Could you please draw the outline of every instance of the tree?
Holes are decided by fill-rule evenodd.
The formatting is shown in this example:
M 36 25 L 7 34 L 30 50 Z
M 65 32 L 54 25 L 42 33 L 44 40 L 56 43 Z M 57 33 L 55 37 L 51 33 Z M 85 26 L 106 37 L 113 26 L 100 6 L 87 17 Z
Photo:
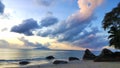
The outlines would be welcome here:
M 109 34 L 109 38 L 108 36 L 109 42 L 109 46 L 112 46 L 117 49 L 120 49 L 120 2 L 117 7 L 113 8 L 112 11 L 111 11 L 107 13 L 106 14 L 102 22 L 102 23 L 104 30 L 107 30 Z

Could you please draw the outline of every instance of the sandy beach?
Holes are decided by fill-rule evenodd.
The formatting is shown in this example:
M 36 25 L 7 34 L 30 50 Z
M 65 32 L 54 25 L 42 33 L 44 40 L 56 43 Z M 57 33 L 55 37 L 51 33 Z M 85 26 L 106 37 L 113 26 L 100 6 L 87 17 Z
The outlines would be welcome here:
M 88 60 L 84 61 L 71 61 L 67 64 L 60 64 L 56 65 L 51 63 L 50 64 L 40 65 L 36 65 L 21 67 L 14 67 L 17 68 L 119 68 L 120 66 L 120 62 L 95 62 Z

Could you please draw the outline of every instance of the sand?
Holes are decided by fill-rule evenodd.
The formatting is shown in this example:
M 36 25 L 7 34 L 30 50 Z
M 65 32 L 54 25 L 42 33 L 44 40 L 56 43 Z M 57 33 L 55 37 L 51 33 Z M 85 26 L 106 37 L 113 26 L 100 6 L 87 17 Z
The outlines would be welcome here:
M 22 67 L 14 67 L 17 68 L 120 68 L 120 62 L 95 62 L 88 60 L 84 61 L 71 61 L 67 64 L 60 64 L 56 65 L 51 63 L 50 64 L 38 65 L 34 65 Z

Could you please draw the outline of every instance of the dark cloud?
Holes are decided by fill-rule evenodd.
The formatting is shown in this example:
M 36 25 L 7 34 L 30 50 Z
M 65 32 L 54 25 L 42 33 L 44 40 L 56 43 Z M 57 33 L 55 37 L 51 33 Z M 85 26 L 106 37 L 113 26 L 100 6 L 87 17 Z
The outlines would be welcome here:
M 108 44 L 107 41 L 106 39 L 105 41 L 105 37 L 107 36 L 103 35 L 98 35 L 96 34 L 103 33 L 97 28 L 91 28 L 91 26 L 90 26 L 92 22 L 93 21 L 97 19 L 96 16 L 92 15 L 86 19 L 85 20 L 81 20 L 79 16 L 78 18 L 78 15 L 74 15 L 76 16 L 72 16 L 70 17 L 66 20 L 62 22 L 60 22 L 55 25 L 51 27 L 47 27 L 45 30 L 45 28 L 40 30 L 38 34 L 38 35 L 42 36 L 46 37 L 44 36 L 48 36 L 54 38 L 55 38 L 60 42 L 67 42 L 72 44 L 78 46 L 85 48 L 97 48 L 101 47 L 100 48 Z M 87 28 L 89 28 L 88 32 L 87 30 L 86 27 Z M 92 31 L 89 31 L 90 30 Z
M 55 0 L 35 0 L 36 3 L 41 6 L 48 7 L 54 4 Z
M 5 8 L 4 4 L 0 1 L 0 14 L 3 14 L 4 12 L 4 8 Z
M 28 19 L 26 20 L 25 20 L 20 24 L 16 26 L 12 27 L 11 32 L 24 33 L 22 34 L 29 35 L 33 35 L 32 31 L 37 28 L 39 27 L 37 23 L 38 22 L 33 19 Z
M 36 20 L 35 22 L 35 20 L 31 18 L 31 19 L 24 20 L 21 24 L 13 26 L 11 30 L 11 32 L 23 33 L 24 34 L 30 36 L 31 35 L 35 35 L 31 32 L 35 31 L 35 29 L 39 29 L 45 27 L 50 27 L 50 26 L 55 24 L 58 23 L 58 19 L 57 18 L 52 16 L 47 16 L 49 17 L 46 17 L 40 21 L 40 23 L 39 24 L 41 25 L 38 25 Z M 45 36 L 47 35 L 45 34 L 44 34 Z
M 108 44 L 107 41 L 108 43 L 107 36 L 108 35 L 98 35 L 103 32 L 97 29 L 99 28 L 92 28 L 92 31 L 88 31 L 84 30 L 82 33 L 81 35 L 80 33 L 80 35 L 76 37 L 76 40 L 75 38 L 73 44 L 79 46 L 86 48 L 90 48 L 94 49 L 98 48 L 98 49 L 103 47 L 107 45 Z
M 66 28 L 58 31 L 62 32 L 62 36 L 61 34 L 62 38 L 61 37 L 57 39 L 60 41 L 68 41 L 72 42 L 73 39 L 74 41 L 74 37 L 75 39 L 77 35 L 78 36 L 83 30 L 84 32 L 84 28 L 85 30 L 89 24 L 90 24 L 93 19 L 94 21 L 94 17 L 91 17 L 87 19 L 83 21 L 82 21 L 78 19 L 76 19 L 70 20 L 72 19 L 68 20 L 68 21 L 66 25 Z M 64 31 L 61 30 L 66 30 Z M 61 27 L 62 27 L 62 26 L 61 25 Z
M 56 17 L 50 16 L 48 17 L 47 17 L 43 19 L 40 21 L 41 27 L 47 27 L 52 25 L 58 22 L 58 19 Z
M 78 15 L 73 16 L 75 17 L 72 16 L 70 17 L 66 20 L 62 22 L 60 22 L 51 27 L 47 27 L 46 29 L 41 29 L 38 33 L 38 35 L 43 36 L 57 37 L 59 41 L 68 41 L 72 39 L 72 38 L 80 33 L 90 24 L 92 20 L 96 19 L 96 17 L 94 15 L 90 17 L 83 21 L 80 19 L 79 19 Z

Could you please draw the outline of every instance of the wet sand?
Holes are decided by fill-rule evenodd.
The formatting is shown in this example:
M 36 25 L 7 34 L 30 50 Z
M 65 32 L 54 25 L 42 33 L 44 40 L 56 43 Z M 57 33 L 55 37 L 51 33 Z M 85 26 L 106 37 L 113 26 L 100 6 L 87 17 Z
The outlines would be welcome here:
M 14 68 L 119 68 L 120 66 L 120 62 L 96 62 L 88 60 L 84 61 L 71 61 L 67 63 L 69 64 L 60 64 L 56 65 L 51 63 L 47 64 L 39 65 L 32 65 L 28 66 L 16 67 Z

